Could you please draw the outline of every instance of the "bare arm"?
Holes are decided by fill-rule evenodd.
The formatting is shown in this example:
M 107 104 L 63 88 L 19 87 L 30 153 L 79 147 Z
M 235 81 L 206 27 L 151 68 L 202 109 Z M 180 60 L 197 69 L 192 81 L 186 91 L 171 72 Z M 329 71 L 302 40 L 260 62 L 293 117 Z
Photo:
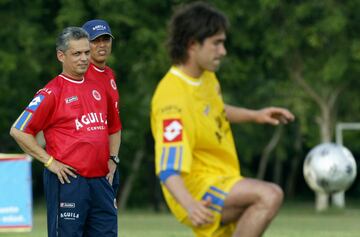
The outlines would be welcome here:
M 110 155 L 113 156 L 117 156 L 119 153 L 119 151 L 121 143 L 121 130 L 113 134 L 109 135 L 109 141 Z M 106 176 L 107 180 L 112 184 L 115 171 L 116 171 L 117 166 L 113 161 L 109 159 L 108 164 L 109 170 L 109 172 Z
M 115 133 L 110 135 L 109 137 L 110 151 L 110 155 L 111 155 L 115 156 L 119 154 L 119 151 L 121 143 L 121 130 Z
M 38 143 L 33 135 L 25 133 L 13 127 L 10 129 L 10 134 L 15 140 L 24 152 L 30 155 L 41 162 L 45 164 L 49 161 L 51 157 Z M 64 179 L 68 184 L 70 181 L 66 175 L 72 175 L 70 176 L 77 177 L 71 170 L 75 171 L 73 168 L 58 161 L 55 158 L 47 168 L 58 176 L 60 182 L 64 184 Z
M 194 226 L 200 226 L 212 223 L 214 218 L 212 212 L 207 208 L 211 203 L 210 199 L 203 201 L 198 201 L 193 198 L 185 186 L 181 176 L 177 175 L 172 175 L 165 181 L 165 185 L 169 191 L 173 196 L 188 213 L 188 216 Z
M 229 105 L 225 105 L 225 111 L 228 119 L 231 123 L 252 122 L 260 123 L 261 124 L 266 123 L 274 125 L 282 124 L 286 124 L 289 122 L 294 120 L 294 115 L 288 110 L 283 108 L 275 107 L 269 107 L 258 110 L 254 110 L 233 106 Z

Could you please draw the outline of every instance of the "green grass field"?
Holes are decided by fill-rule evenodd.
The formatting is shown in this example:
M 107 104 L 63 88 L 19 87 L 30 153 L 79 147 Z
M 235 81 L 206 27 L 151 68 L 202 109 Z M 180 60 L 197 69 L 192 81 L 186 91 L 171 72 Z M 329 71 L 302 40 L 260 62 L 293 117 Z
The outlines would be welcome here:
M 316 213 L 313 208 L 313 204 L 309 203 L 298 203 L 286 203 L 275 220 L 265 234 L 264 237 L 356 237 L 360 237 L 360 205 L 349 202 L 345 211 L 334 210 L 330 210 L 325 213 Z M 119 215 L 119 237 L 179 237 L 192 236 L 191 231 L 178 223 L 170 214 L 166 213 L 155 214 L 149 211 L 130 211 Z M 0 237 L 46 237 L 46 221 L 45 210 L 43 206 L 37 205 L 34 211 L 34 226 L 32 232 L 28 233 L 0 233 Z

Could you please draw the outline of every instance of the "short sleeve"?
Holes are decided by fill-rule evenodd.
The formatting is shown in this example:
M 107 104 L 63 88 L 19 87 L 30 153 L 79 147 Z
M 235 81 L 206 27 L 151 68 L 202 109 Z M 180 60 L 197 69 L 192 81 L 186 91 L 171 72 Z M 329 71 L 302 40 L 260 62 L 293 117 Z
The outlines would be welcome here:
M 163 101 L 159 104 L 153 104 L 152 110 L 151 125 L 155 141 L 156 173 L 158 174 L 163 171 L 171 170 L 175 171 L 188 173 L 191 169 L 192 157 L 192 149 L 194 145 L 194 125 L 189 112 L 184 102 L 177 100 L 172 100 L 165 102 Z
M 18 118 L 12 126 L 19 130 L 29 134 L 36 135 L 39 131 L 44 130 L 48 126 L 51 121 L 51 116 L 55 109 L 55 97 L 53 93 L 42 92 L 35 94 L 35 96 L 29 104 Z
M 113 134 L 117 132 L 122 129 L 122 124 L 120 118 L 118 106 L 118 101 L 114 100 L 107 92 L 107 96 L 108 110 L 107 108 L 108 116 L 108 130 L 109 134 Z
M 107 100 L 108 106 L 108 126 L 109 134 L 112 134 L 117 132 L 122 129 L 122 125 L 120 117 L 119 108 L 119 94 L 116 83 L 115 78 L 115 76 L 113 72 L 110 68 L 107 69 L 109 69 L 107 73 L 108 73 L 110 79 L 106 83 L 110 84 L 106 87 Z

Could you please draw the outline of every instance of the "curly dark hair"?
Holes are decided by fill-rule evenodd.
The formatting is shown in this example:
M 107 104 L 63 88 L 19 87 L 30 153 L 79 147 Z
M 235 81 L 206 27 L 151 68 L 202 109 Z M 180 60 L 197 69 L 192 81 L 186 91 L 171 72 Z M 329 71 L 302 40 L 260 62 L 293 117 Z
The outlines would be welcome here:
M 178 8 L 172 17 L 169 26 L 169 35 L 167 43 L 168 48 L 171 60 L 173 64 L 177 64 L 184 63 L 188 58 L 187 49 L 190 42 L 197 42 L 202 44 L 205 39 L 221 32 L 226 32 L 229 26 L 228 18 L 218 10 L 203 2 L 195 2 Z

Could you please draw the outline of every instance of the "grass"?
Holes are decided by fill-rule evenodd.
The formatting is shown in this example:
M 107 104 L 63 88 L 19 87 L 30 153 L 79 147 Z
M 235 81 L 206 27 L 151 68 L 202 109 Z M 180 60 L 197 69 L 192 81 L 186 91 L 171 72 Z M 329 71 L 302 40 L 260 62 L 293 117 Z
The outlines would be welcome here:
M 346 210 L 330 210 L 324 213 L 316 213 L 313 208 L 313 204 L 296 202 L 297 203 L 286 203 L 283 207 L 278 215 L 265 234 L 264 237 L 334 237 L 359 237 L 360 205 L 348 203 Z M 153 213 L 149 211 L 142 211 L 138 210 L 119 214 L 119 237 L 178 237 L 193 236 L 191 230 L 181 225 L 168 213 Z M 0 233 L 0 237 L 46 237 L 46 223 L 45 208 L 41 205 L 36 205 L 34 212 L 34 225 L 33 230 L 29 233 Z
M 345 210 L 339 210 L 331 209 L 323 213 L 316 213 L 311 203 L 303 204 L 305 203 L 292 203 L 290 204 L 285 204 L 278 216 L 274 221 L 264 236 L 267 237 L 314 237 L 312 236 L 321 237 L 359 237 L 359 231 L 360 205 L 350 205 L 349 203 Z

